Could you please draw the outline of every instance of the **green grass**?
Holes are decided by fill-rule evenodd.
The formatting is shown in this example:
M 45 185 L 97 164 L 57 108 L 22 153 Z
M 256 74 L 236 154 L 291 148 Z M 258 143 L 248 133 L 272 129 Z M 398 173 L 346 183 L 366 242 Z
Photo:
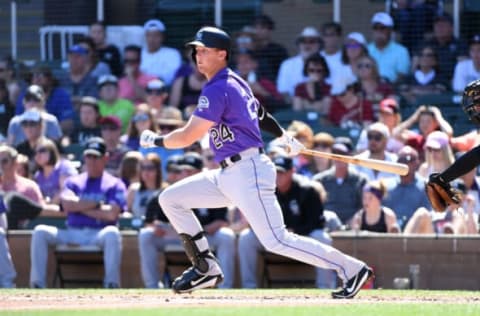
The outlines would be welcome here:
M 346 315 L 365 316 L 412 316 L 447 316 L 480 315 L 480 293 L 464 291 L 406 291 L 384 290 L 364 290 L 354 300 L 329 300 L 329 292 L 324 290 L 307 289 L 263 290 L 231 290 L 227 291 L 215 290 L 200 291 L 192 295 L 174 295 L 168 290 L 91 290 L 87 289 L 71 290 L 39 290 L 17 289 L 15 290 L 0 290 L 0 315 L 33 315 L 37 316 L 70 315 L 86 315 L 90 316 L 103 315 L 133 315 L 137 316 L 158 315 L 185 315 L 189 316 L 232 315 L 258 316 L 263 315 L 285 316 L 295 315 L 342 316 Z M 40 302 L 38 307 L 21 310 L 5 310 L 5 306 L 14 302 L 24 307 Z M 134 306 L 122 306 L 114 300 L 130 301 Z M 61 309 L 51 309 L 50 306 L 58 303 L 63 304 Z M 111 302 L 112 308 L 101 307 L 102 302 Z

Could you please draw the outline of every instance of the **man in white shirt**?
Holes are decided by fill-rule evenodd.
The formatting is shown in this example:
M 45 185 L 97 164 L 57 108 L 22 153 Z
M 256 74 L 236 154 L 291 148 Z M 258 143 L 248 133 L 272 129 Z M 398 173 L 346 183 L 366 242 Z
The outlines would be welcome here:
M 159 20 L 153 19 L 148 21 L 144 24 L 145 36 L 146 41 L 141 53 L 141 61 L 140 70 L 145 73 L 160 78 L 169 86 L 171 85 L 175 74 L 181 64 L 181 55 L 176 49 L 169 47 L 163 46 L 166 30 L 165 25 Z
M 333 82 L 335 77 L 342 76 L 343 69 L 342 56 L 342 27 L 339 23 L 333 22 L 327 22 L 322 27 L 322 37 L 324 44 L 324 49 L 319 53 L 325 58 L 330 72 L 330 77 L 326 79 L 329 83 Z
M 304 28 L 297 38 L 298 54 L 283 61 L 280 67 L 277 79 L 277 90 L 284 95 L 288 101 L 294 94 L 295 86 L 307 80 L 307 77 L 303 74 L 304 62 L 305 59 L 312 54 L 319 52 L 320 48 L 321 40 L 320 34 L 316 28 L 309 26 Z
M 462 93 L 467 84 L 477 79 L 480 79 L 480 34 L 476 34 L 471 38 L 469 45 L 469 52 L 470 58 L 466 60 L 459 61 L 455 68 L 452 85 L 454 92 Z

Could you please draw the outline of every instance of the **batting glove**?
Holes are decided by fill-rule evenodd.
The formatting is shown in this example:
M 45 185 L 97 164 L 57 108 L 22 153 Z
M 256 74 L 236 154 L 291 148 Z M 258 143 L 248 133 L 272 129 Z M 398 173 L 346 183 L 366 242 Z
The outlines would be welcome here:
M 155 141 L 157 139 L 158 135 L 154 132 L 150 130 L 146 130 L 142 132 L 140 136 L 140 146 L 146 148 L 154 147 L 156 146 Z
M 294 156 L 299 154 L 302 150 L 306 149 L 306 147 L 300 142 L 297 139 L 290 135 L 286 132 L 284 132 L 280 139 L 281 142 L 284 148 L 284 149 L 289 156 Z

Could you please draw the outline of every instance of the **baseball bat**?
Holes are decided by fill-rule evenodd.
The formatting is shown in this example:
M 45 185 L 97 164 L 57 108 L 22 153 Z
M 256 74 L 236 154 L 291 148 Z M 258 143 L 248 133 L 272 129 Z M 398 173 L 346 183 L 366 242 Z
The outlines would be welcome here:
M 373 159 L 365 158 L 330 153 L 306 149 L 301 150 L 302 155 L 303 154 L 331 159 L 357 165 L 368 168 L 380 171 L 388 172 L 404 176 L 408 174 L 409 170 L 408 166 L 404 164 Z

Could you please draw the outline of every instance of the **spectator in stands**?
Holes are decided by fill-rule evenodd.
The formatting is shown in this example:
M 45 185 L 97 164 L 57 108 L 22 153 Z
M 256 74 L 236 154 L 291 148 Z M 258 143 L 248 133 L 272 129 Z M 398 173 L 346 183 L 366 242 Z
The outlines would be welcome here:
M 304 76 L 308 77 L 307 81 L 300 83 L 296 85 L 293 100 L 293 109 L 297 111 L 301 111 L 305 110 L 314 111 L 322 115 L 326 115 L 329 113 L 330 99 L 330 92 L 331 86 L 325 81 L 330 75 L 330 69 L 324 57 L 316 53 L 314 53 L 305 60 L 303 71 Z
M 122 69 L 121 56 L 118 48 L 114 44 L 110 44 L 107 42 L 106 27 L 105 22 L 101 21 L 97 21 L 89 25 L 89 34 L 95 45 L 96 49 L 96 53 L 99 60 L 109 65 L 109 67 L 112 73 L 113 74 L 118 77 L 122 75 Z
M 169 105 L 176 107 L 183 111 L 187 106 L 193 104 L 197 104 L 200 93 L 207 80 L 203 74 L 199 72 L 194 62 L 193 62 L 190 57 L 189 62 L 192 70 L 189 74 L 184 76 L 180 76 L 176 78 L 172 85 L 169 102 Z
M 363 34 L 358 32 L 352 32 L 346 36 L 342 50 L 342 55 L 341 59 L 342 63 L 342 67 L 339 68 L 341 72 L 345 75 L 353 78 L 357 78 L 358 69 L 357 65 L 360 59 L 365 56 L 368 56 L 367 42 Z
M 342 72 L 342 49 L 342 32 L 343 32 L 341 24 L 334 22 L 327 22 L 322 25 L 321 35 L 323 42 L 323 48 L 320 52 L 320 55 L 324 57 L 329 69 L 329 76 L 327 76 L 330 81 L 333 81 L 335 77 L 342 77 L 346 75 L 346 74 Z
M 134 113 L 135 108 L 131 101 L 125 99 L 119 98 L 118 93 L 118 79 L 113 75 L 103 75 L 98 80 L 98 86 L 100 98 L 98 102 L 100 114 L 102 117 L 109 116 L 117 116 L 121 120 L 122 124 L 122 132 L 125 132 L 130 121 Z
M 98 54 L 94 40 L 88 36 L 84 36 L 76 43 L 87 50 L 88 54 L 88 59 L 87 63 L 88 63 L 89 70 L 92 76 L 98 78 L 102 76 L 111 74 L 111 69 L 107 63 L 100 60 Z
M 438 173 L 443 171 L 453 163 L 455 159 L 452 149 L 449 143 L 449 136 L 445 133 L 441 131 L 433 131 L 427 135 L 426 140 L 424 146 L 424 153 L 425 161 L 420 165 L 419 170 L 419 174 L 425 178 L 428 178 L 430 174 L 434 173 Z
M 460 205 L 453 204 L 447 207 L 444 212 L 437 212 L 423 208 L 419 208 L 413 215 L 406 225 L 404 232 L 406 234 L 452 234 L 456 235 L 463 234 L 478 234 L 478 222 L 475 221 L 475 216 L 473 215 L 472 198 L 466 198 L 465 196 L 467 192 L 464 184 L 461 179 L 457 179 L 452 182 L 452 187 L 458 190 L 462 196 Z
M 425 159 L 423 154 L 426 137 L 432 132 L 436 130 L 440 130 L 446 133 L 450 138 L 453 133 L 453 129 L 449 123 L 445 119 L 442 115 L 438 107 L 430 105 L 420 105 L 417 109 L 411 116 L 394 128 L 393 133 L 394 137 L 402 139 L 404 143 L 411 146 L 419 152 L 421 162 Z M 409 129 L 418 123 L 418 132 Z
M 11 56 L 5 56 L 0 59 L 0 79 L 3 79 L 5 82 L 7 87 L 9 100 L 10 104 L 16 104 L 18 98 L 21 90 L 20 84 L 16 77 L 15 66 L 15 62 Z
M 224 281 L 218 286 L 221 288 L 232 288 L 233 286 L 235 267 L 235 233 L 228 227 L 227 212 L 227 207 L 221 208 L 211 208 L 193 209 L 194 212 L 205 232 L 210 245 L 214 248 L 221 267 L 224 273 Z M 169 240 L 163 236 L 167 233 L 163 229 L 167 220 L 155 198 L 153 204 L 149 203 L 145 222 L 150 224 L 140 231 L 139 240 L 139 245 L 143 279 L 146 287 L 151 288 L 159 287 L 158 261 L 158 251 L 163 251 L 166 244 Z M 197 153 L 191 152 L 186 152 L 176 166 L 181 170 L 178 180 L 201 172 L 203 168 L 203 161 L 201 156 Z M 178 238 L 175 242 L 179 243 Z
M 16 166 L 15 171 L 16 169 L 17 174 L 25 178 L 31 178 L 32 175 L 30 169 L 30 162 L 27 156 L 26 156 L 22 154 L 17 154 L 16 162 Z
M 399 151 L 404 145 L 402 140 L 394 136 L 393 132 L 394 128 L 400 124 L 401 120 L 400 107 L 396 99 L 392 98 L 387 98 L 380 101 L 379 113 L 379 117 L 378 121 L 386 125 L 390 133 L 390 137 L 388 138 L 386 150 L 395 153 Z M 364 128 L 361 133 L 357 141 L 356 148 L 356 152 L 362 152 L 368 148 L 367 129 L 368 128 Z
M 121 162 L 123 157 L 128 150 L 128 148 L 120 142 L 120 137 L 122 133 L 121 128 L 121 123 L 120 119 L 116 116 L 106 116 L 101 118 L 99 122 L 101 127 L 101 136 L 104 141 L 108 155 L 108 159 L 106 163 L 105 169 L 110 173 L 117 176 L 119 168 Z
M 7 239 L 7 235 L 8 223 L 6 215 L 6 208 L 3 199 L 3 194 L 0 194 L 0 288 L 14 288 L 15 284 L 14 282 L 16 275 L 16 271 L 14 266 L 12 260 Z
M 446 92 L 449 85 L 448 83 L 448 79 L 439 72 L 438 65 L 438 56 L 433 47 L 425 46 L 420 53 L 417 69 L 411 74 L 406 77 L 401 83 L 398 88 L 401 95 L 412 105 L 416 105 L 416 100 L 418 96 L 438 94 Z
M 397 218 L 394 211 L 382 204 L 382 200 L 386 192 L 386 188 L 382 181 L 374 180 L 369 182 L 363 187 L 362 200 L 363 208 L 356 213 L 353 218 L 351 224 L 351 228 L 354 230 L 358 230 L 382 233 L 397 233 L 401 231 L 397 223 Z
M 34 163 L 35 150 L 36 146 L 41 139 L 44 138 L 43 132 L 44 128 L 44 123 L 42 119 L 41 115 L 39 111 L 35 109 L 31 109 L 23 113 L 20 121 L 21 127 L 25 136 L 25 140 L 17 145 L 15 148 L 21 154 L 27 156 L 31 163 L 32 167 Z
M 357 72 L 358 80 L 363 98 L 372 103 L 375 117 L 378 117 L 379 102 L 386 98 L 393 97 L 396 95 L 392 86 L 385 78 L 381 77 L 378 70 L 377 63 L 371 56 L 363 56 L 358 60 L 357 67 Z
M 313 145 L 312 149 L 315 150 L 330 153 L 332 152 L 332 147 L 334 143 L 334 137 L 330 134 L 326 132 L 320 132 L 315 134 L 313 138 Z M 333 164 L 333 160 L 327 158 L 314 156 L 313 160 L 315 168 L 313 175 L 331 168 Z
M 324 207 L 320 195 L 312 181 L 296 175 L 292 158 L 281 155 L 276 155 L 273 159 L 277 172 L 277 183 L 276 196 L 281 207 L 286 226 L 288 230 L 299 235 L 309 236 L 323 243 L 331 245 L 332 239 L 324 229 L 325 221 L 323 214 Z M 257 283 L 256 277 L 258 252 L 264 249 L 256 236 L 249 227 L 240 233 L 238 243 L 238 248 L 242 286 L 244 288 L 257 288 Z M 336 283 L 335 276 L 335 272 L 323 269 L 316 268 L 317 273 L 316 284 L 317 288 L 334 288 Z
M 303 73 L 304 62 L 307 57 L 315 53 L 319 52 L 321 45 L 321 39 L 320 34 L 316 28 L 309 26 L 303 29 L 301 33 L 297 37 L 296 42 L 298 49 L 298 55 L 285 59 L 280 66 L 276 82 L 278 91 L 284 95 L 287 103 L 290 103 L 290 99 L 294 96 L 294 91 L 296 85 L 307 80 L 307 78 Z
M 137 104 L 145 102 L 146 94 L 145 90 L 147 87 L 148 82 L 156 78 L 156 77 L 143 72 L 140 70 L 141 58 L 141 47 L 134 45 L 127 45 L 124 49 L 124 56 L 123 77 L 118 81 L 119 91 L 119 97 L 130 100 L 135 104 Z
M 297 120 L 293 120 L 287 128 L 287 132 L 297 139 L 300 142 L 308 149 L 312 148 L 314 140 L 314 133 L 311 127 L 305 122 Z M 297 173 L 305 176 L 311 178 L 315 172 L 316 168 L 313 158 L 313 156 L 309 155 L 302 154 L 298 154 L 293 160 L 294 166 Z
M 142 49 L 140 69 L 145 73 L 155 76 L 164 81 L 167 86 L 169 86 L 173 83 L 174 75 L 181 65 L 181 55 L 177 50 L 163 45 L 165 38 L 165 33 L 166 29 L 164 24 L 159 20 L 153 19 L 147 21 L 144 26 L 146 44 L 144 48 Z
M 254 19 L 253 24 L 255 31 L 255 52 L 259 62 L 259 75 L 264 76 L 273 81 L 278 77 L 278 71 L 282 62 L 288 58 L 288 53 L 285 47 L 272 41 L 272 34 L 275 29 L 275 23 L 270 16 L 263 14 L 258 16 Z
M 284 108 L 282 95 L 278 91 L 273 81 L 262 75 L 258 71 L 258 59 L 253 51 L 238 51 L 235 57 L 236 65 L 236 70 L 239 76 L 247 81 L 253 93 L 259 102 L 271 113 L 283 107 Z
M 179 166 L 183 158 L 183 153 L 179 154 L 175 154 L 171 155 L 166 159 L 166 163 L 162 164 L 164 168 L 165 172 L 164 173 L 162 169 L 162 174 L 165 174 L 165 182 L 170 185 L 180 180 L 181 175 L 182 171 L 180 167 Z
M 403 229 L 416 210 L 421 207 L 430 208 L 430 204 L 425 193 L 425 179 L 418 173 L 418 169 L 420 162 L 418 152 L 413 148 L 407 145 L 402 148 L 398 153 L 397 162 L 408 165 L 409 171 L 407 175 L 389 179 L 385 183 L 387 189 L 387 193 L 383 200 L 383 205 L 394 210 L 399 227 Z
M 99 138 L 91 138 L 87 144 L 84 154 L 86 171 L 78 175 L 68 178 L 65 183 L 65 188 L 61 195 L 62 208 L 67 215 L 67 229 L 59 229 L 53 226 L 41 225 L 36 226 L 32 234 L 31 249 L 31 263 L 30 286 L 34 288 L 46 288 L 46 272 L 49 246 L 61 244 L 96 245 L 102 248 L 104 255 L 104 265 L 105 269 L 104 286 L 108 288 L 118 288 L 120 284 L 120 269 L 122 244 L 120 233 L 116 225 L 120 214 L 127 208 L 125 199 L 126 189 L 122 181 L 105 171 L 105 167 L 108 157 L 105 143 Z
M 137 150 L 140 148 L 139 143 L 140 136 L 143 131 L 148 129 L 153 131 L 157 131 L 157 126 L 155 122 L 154 115 L 154 111 L 145 103 L 141 103 L 136 107 L 135 112 L 128 126 L 126 135 L 122 136 L 122 140 L 129 149 L 133 150 Z
M 44 111 L 45 101 L 45 95 L 43 89 L 37 85 L 30 85 L 27 89 L 23 97 L 23 104 L 26 111 L 22 114 L 14 116 L 10 121 L 8 127 L 8 134 L 7 143 L 11 145 L 16 146 L 26 140 L 25 135 L 21 126 L 21 122 L 24 117 L 25 112 L 32 110 L 39 113 L 44 124 L 44 128 L 43 132 L 46 137 L 56 141 L 62 137 L 62 132 L 57 117 Z
M 330 108 L 328 115 L 328 123 L 345 128 L 354 128 L 358 129 L 374 120 L 372 103 L 361 96 L 358 92 L 358 84 L 351 79 L 338 77 L 332 85 L 331 92 L 332 98 Z
M 71 133 L 74 127 L 74 122 L 76 114 L 72 104 L 70 96 L 64 88 L 60 86 L 58 81 L 54 76 L 50 67 L 48 66 L 40 66 L 32 70 L 32 84 L 40 86 L 44 92 L 45 105 L 44 106 L 46 111 L 50 114 L 54 115 L 60 123 L 63 134 L 68 135 Z M 24 112 L 24 98 L 27 91 L 23 91 L 16 103 L 16 114 L 20 114 Z
M 81 98 L 79 106 L 79 116 L 80 122 L 73 132 L 69 140 L 66 145 L 73 144 L 78 144 L 84 146 L 89 139 L 101 135 L 101 130 L 99 124 L 100 115 L 98 101 L 95 97 L 86 96 Z
M 327 198 L 323 205 L 325 209 L 334 211 L 339 217 L 343 224 L 349 223 L 354 214 L 362 207 L 362 189 L 367 181 L 366 175 L 360 173 L 351 165 L 334 159 L 332 167 L 315 175 L 313 179 L 321 183 L 327 192 Z M 351 155 L 353 151 L 353 145 L 351 139 L 344 137 L 337 137 L 332 147 L 332 154 Z
M 419 43 L 420 46 L 415 49 L 415 55 L 413 58 L 413 65 L 417 65 L 419 60 L 419 56 L 424 45 L 427 46 L 432 47 L 438 56 L 439 73 L 444 76 L 449 80 L 453 77 L 455 65 L 458 62 L 467 58 L 468 56 L 468 50 L 465 42 L 455 37 L 453 31 L 453 19 L 448 13 L 444 12 L 434 17 L 433 30 L 433 38 L 424 42 Z
M 395 83 L 401 79 L 401 77 L 407 75 L 410 70 L 410 58 L 408 50 L 403 45 L 399 44 L 393 40 L 392 35 L 394 25 L 393 20 L 389 14 L 384 12 L 376 12 L 371 20 L 371 23 L 373 31 L 373 42 L 368 45 L 369 53 L 377 63 L 380 75 L 388 79 L 391 83 Z
M 10 103 L 8 90 L 5 79 L 0 79 L 0 142 L 4 142 L 7 137 L 8 126 L 10 121 L 13 116 L 15 111 L 14 104 Z
M 256 35 L 256 31 L 254 27 L 249 25 L 245 25 L 235 34 L 234 45 L 234 52 L 244 51 L 249 50 L 256 51 L 257 41 Z M 281 60 L 278 62 L 278 66 L 280 64 Z M 273 80 L 277 77 L 275 76 L 274 76 L 272 80 Z
M 30 220 L 38 216 L 61 217 L 63 216 L 58 205 L 50 204 L 46 203 L 39 187 L 37 183 L 30 179 L 20 176 L 17 172 L 17 160 L 18 152 L 12 147 L 5 145 L 0 145 L 0 191 L 7 193 L 3 199 L 7 208 L 7 216 L 10 229 L 24 229 Z
M 77 110 L 81 97 L 86 96 L 91 96 L 98 97 L 97 81 L 97 77 L 95 77 L 91 74 L 90 70 L 89 54 L 88 49 L 78 44 L 69 48 L 68 55 L 68 59 L 69 67 L 68 71 L 64 74 L 60 80 L 60 86 L 66 89 L 70 96 L 75 110 Z
M 147 204 L 159 191 L 164 186 L 163 182 L 162 171 L 162 163 L 159 157 L 153 153 L 150 153 L 141 159 L 140 164 L 140 176 L 138 181 L 133 182 L 129 185 L 127 193 L 127 210 L 131 213 L 133 217 L 140 218 L 145 218 L 147 211 Z
M 163 81 L 159 79 L 155 79 L 148 82 L 146 90 L 146 103 L 153 109 L 156 119 L 162 113 L 164 106 L 165 108 L 168 104 L 166 103 L 169 95 L 167 87 Z
M 60 205 L 60 194 L 63 189 L 65 180 L 70 176 L 78 174 L 78 172 L 70 161 L 62 158 L 56 144 L 52 141 L 42 137 L 37 143 L 35 147 L 35 154 L 34 159 L 36 166 L 36 171 L 33 178 L 38 185 L 44 197 L 46 202 Z
M 357 157 L 362 158 L 374 159 L 391 162 L 395 162 L 397 159 L 397 155 L 386 150 L 387 141 L 390 137 L 390 132 L 387 126 L 380 122 L 371 123 L 367 128 L 367 133 L 368 145 L 366 150 L 357 155 Z M 387 172 L 374 170 L 369 168 L 362 167 L 358 165 L 354 167 L 360 172 L 366 175 L 369 180 L 376 180 L 387 179 L 393 177 L 397 177 L 397 175 Z
M 458 62 L 455 67 L 453 78 L 452 87 L 454 91 L 458 93 L 462 93 L 467 84 L 475 80 L 480 78 L 480 34 L 475 34 L 471 39 L 469 43 L 469 59 L 463 60 Z
M 140 178 L 140 164 L 143 159 L 143 155 L 139 151 L 135 151 L 131 150 L 126 152 L 122 158 L 117 172 L 118 176 L 124 183 L 127 189 L 131 183 L 138 182 Z

